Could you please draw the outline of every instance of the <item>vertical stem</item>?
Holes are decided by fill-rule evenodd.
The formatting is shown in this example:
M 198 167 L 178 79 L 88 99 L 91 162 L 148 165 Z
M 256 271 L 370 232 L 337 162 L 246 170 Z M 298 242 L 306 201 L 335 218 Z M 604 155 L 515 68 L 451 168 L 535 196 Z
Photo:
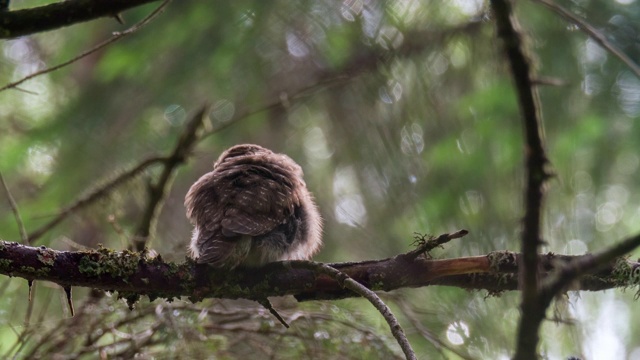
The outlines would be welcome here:
M 538 252 L 541 241 L 541 211 L 543 204 L 545 182 L 549 176 L 546 170 L 548 162 L 543 145 L 538 96 L 532 80 L 532 71 L 529 58 L 526 56 L 522 39 L 517 21 L 513 16 L 511 3 L 507 0 L 491 0 L 496 21 L 498 36 L 503 39 L 505 53 L 508 60 L 516 88 L 522 117 L 525 141 L 525 157 L 526 185 L 524 195 L 525 211 L 521 241 L 522 255 L 520 261 L 519 283 L 522 291 L 521 316 L 518 331 L 515 359 L 537 359 L 537 347 L 539 340 L 539 328 L 545 314 L 546 308 L 541 302 L 539 289 Z

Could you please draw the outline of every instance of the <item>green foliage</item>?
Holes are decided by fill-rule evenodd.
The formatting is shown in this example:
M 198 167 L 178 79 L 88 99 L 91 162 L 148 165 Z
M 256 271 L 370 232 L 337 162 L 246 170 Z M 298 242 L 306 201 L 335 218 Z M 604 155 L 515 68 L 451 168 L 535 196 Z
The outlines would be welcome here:
M 523 130 L 512 78 L 498 42 L 490 13 L 483 2 L 419 2 L 244 1 L 212 3 L 192 0 L 172 2 L 165 13 L 141 30 L 65 68 L 23 83 L 21 90 L 0 91 L 0 167 L 30 233 L 48 222 L 55 214 L 117 174 L 151 156 L 168 155 L 183 130 L 185 121 L 206 102 L 215 105 L 206 124 L 209 130 L 225 127 L 200 141 L 188 165 L 180 168 L 159 214 L 158 226 L 146 244 L 170 261 L 183 261 L 191 229 L 182 206 L 187 187 L 207 170 L 224 147 L 250 141 L 288 154 L 301 164 L 325 218 L 325 246 L 317 261 L 346 261 L 386 257 L 410 250 L 413 232 L 436 234 L 464 228 L 471 234 L 432 251 L 434 258 L 485 254 L 495 250 L 518 250 L 522 214 Z M 640 170 L 639 79 L 592 40 L 537 2 L 516 2 L 517 12 L 539 79 L 556 80 L 563 86 L 538 85 L 548 153 L 555 174 L 544 209 L 544 252 L 581 253 L 596 251 L 640 230 Z M 360 300 L 311 304 L 285 311 L 300 326 L 286 333 L 268 314 L 246 304 L 225 303 L 244 318 L 229 318 L 219 303 L 139 302 L 133 312 L 111 297 L 96 299 L 81 291 L 74 295 L 76 307 L 93 306 L 96 312 L 84 324 L 61 318 L 56 289 L 38 286 L 29 326 L 21 327 L 28 311 L 26 282 L 0 278 L 0 310 L 0 329 L 0 354 L 18 357 L 52 352 L 94 359 L 101 350 L 110 357 L 133 355 L 115 345 L 120 331 L 143 336 L 150 328 L 156 331 L 139 353 L 160 358 L 250 357 L 256 353 L 286 359 L 316 354 L 320 358 L 385 358 L 399 353 L 379 315 Z M 486 293 L 436 287 L 401 292 L 395 307 L 421 358 L 454 357 L 448 349 L 442 354 L 409 320 L 416 320 L 447 345 L 477 358 L 511 357 L 520 301 L 516 292 L 485 299 Z M 121 250 L 131 247 L 148 199 L 148 183 L 157 180 L 161 166 L 149 167 L 99 201 L 79 210 L 35 242 L 59 249 L 105 248 Z M 145 17 L 158 4 L 150 4 L 125 13 L 126 26 L 111 19 L 102 19 L 3 43 L 0 83 L 13 81 L 44 66 L 52 66 L 73 57 Z M 589 295 L 589 301 L 570 294 L 568 306 L 559 305 L 556 312 L 563 320 L 574 318 L 581 325 L 545 324 L 541 348 L 550 359 L 580 354 L 598 359 L 597 327 L 589 317 L 605 318 L 611 308 L 633 308 L 633 291 Z M 639 59 L 637 46 L 639 14 L 633 3 L 591 1 L 559 2 L 595 27 L 632 59 Z M 606 331 L 621 334 L 613 340 L 623 359 L 640 346 L 640 330 L 636 325 L 624 330 L 605 322 Z M 0 189 L 0 239 L 15 241 L 20 237 L 13 214 Z M 126 275 L 135 270 L 136 256 L 104 269 L 87 260 L 82 271 Z M 617 322 L 638 325 L 637 312 L 623 311 Z M 416 311 L 413 317 L 403 311 L 404 300 Z M 254 343 L 236 341 L 243 330 Z M 229 328 L 215 321 L 222 319 L 238 327 Z M 57 328 L 53 341 L 44 337 Z

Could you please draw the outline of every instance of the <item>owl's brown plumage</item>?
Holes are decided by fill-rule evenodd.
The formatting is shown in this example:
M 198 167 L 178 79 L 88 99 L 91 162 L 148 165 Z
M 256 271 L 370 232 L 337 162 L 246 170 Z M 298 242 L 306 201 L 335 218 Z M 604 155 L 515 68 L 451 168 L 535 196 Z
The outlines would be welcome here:
M 195 226 L 190 246 L 191 253 L 198 263 L 208 263 L 216 267 L 230 269 L 239 266 L 260 266 L 267 263 L 282 260 L 307 260 L 318 251 L 321 245 L 321 218 L 311 195 L 304 182 L 302 168 L 287 156 L 275 153 L 258 145 L 244 144 L 235 146 L 223 152 L 214 165 L 214 170 L 202 176 L 190 189 L 185 198 L 187 216 Z

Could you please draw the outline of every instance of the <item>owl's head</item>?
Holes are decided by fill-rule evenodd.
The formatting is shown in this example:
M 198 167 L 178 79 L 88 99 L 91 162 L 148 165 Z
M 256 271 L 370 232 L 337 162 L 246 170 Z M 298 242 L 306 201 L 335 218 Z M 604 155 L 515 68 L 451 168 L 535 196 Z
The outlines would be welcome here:
M 214 169 L 227 160 L 239 157 L 249 156 L 251 155 L 272 154 L 274 153 L 270 150 L 255 144 L 240 144 L 232 147 L 223 152 L 219 157 L 214 164 Z
M 303 185 L 304 183 L 302 180 L 303 172 L 300 166 L 288 156 L 283 154 L 275 153 L 270 150 L 258 145 L 252 144 L 240 144 L 232 147 L 223 152 L 214 164 L 214 170 L 218 168 L 223 164 L 226 166 L 241 165 L 253 165 L 258 164 L 262 166 L 267 166 L 271 171 L 282 172 L 296 176 Z

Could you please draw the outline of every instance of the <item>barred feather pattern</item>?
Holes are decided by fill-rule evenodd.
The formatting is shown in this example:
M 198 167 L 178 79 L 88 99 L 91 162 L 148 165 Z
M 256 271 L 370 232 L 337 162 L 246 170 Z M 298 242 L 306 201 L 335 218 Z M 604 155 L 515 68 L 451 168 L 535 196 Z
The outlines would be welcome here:
M 288 156 L 275 153 L 258 145 L 244 144 L 234 146 L 222 153 L 214 165 L 214 170 L 204 175 L 192 185 L 185 198 L 186 215 L 194 226 L 190 247 L 190 254 L 199 263 L 206 263 L 218 268 L 232 269 L 239 266 L 258 267 L 270 262 L 285 260 L 308 260 L 321 248 L 322 220 L 313 198 L 304 181 L 302 169 Z

